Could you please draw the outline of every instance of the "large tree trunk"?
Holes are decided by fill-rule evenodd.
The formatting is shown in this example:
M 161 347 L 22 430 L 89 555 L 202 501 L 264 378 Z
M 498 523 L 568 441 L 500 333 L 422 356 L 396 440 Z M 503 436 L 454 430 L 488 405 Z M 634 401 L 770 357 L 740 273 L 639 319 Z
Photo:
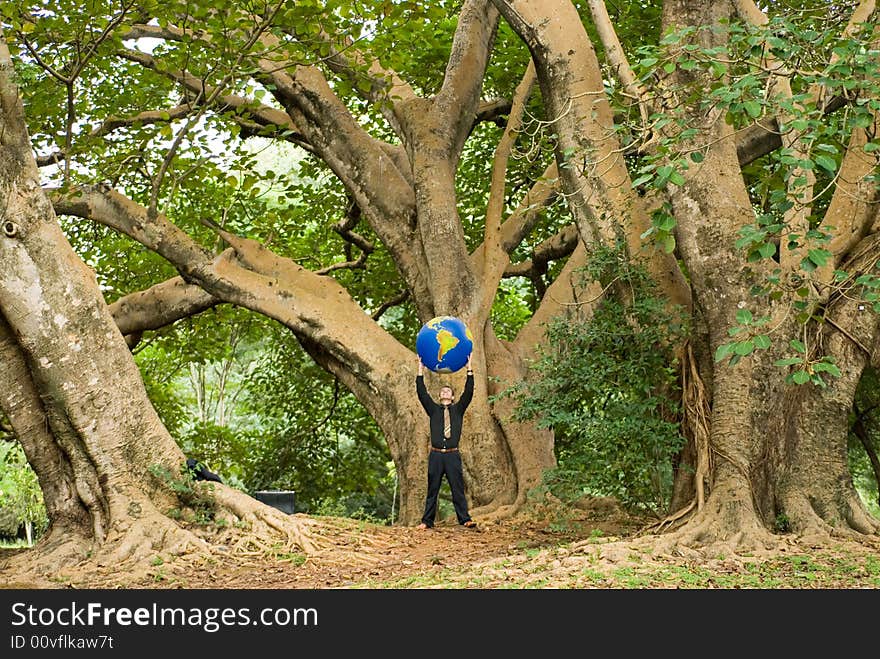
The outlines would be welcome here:
M 846 424 L 856 384 L 868 354 L 849 337 L 826 326 L 823 350 L 838 360 L 843 377 L 828 379 L 828 387 L 786 384 L 787 370 L 774 365 L 779 358 L 791 356 L 789 340 L 817 334 L 817 327 L 798 324 L 788 310 L 798 298 L 790 291 L 777 301 L 753 296 L 752 291 L 774 267 L 782 266 L 784 276 L 796 276 L 803 250 L 780 249 L 780 263 L 749 263 L 735 246 L 740 228 L 755 221 L 752 204 L 743 180 L 736 138 L 721 109 L 707 112 L 698 102 L 707 96 L 709 81 L 698 71 L 675 70 L 663 84 L 692 85 L 691 106 L 677 108 L 686 126 L 700 130 L 695 138 L 680 144 L 683 149 L 703 152 L 704 160 L 686 170 L 682 186 L 669 185 L 664 192 L 676 219 L 675 235 L 680 256 L 686 267 L 693 300 L 696 368 L 687 375 L 703 383 L 707 404 L 707 454 L 701 463 L 715 465 L 695 482 L 690 469 L 681 469 L 676 487 L 676 500 L 683 503 L 683 489 L 697 490 L 696 501 L 673 520 L 688 522 L 672 542 L 754 544 L 771 541 L 777 516 L 784 514 L 799 532 L 829 531 L 877 533 L 877 523 L 865 513 L 846 467 Z M 561 170 L 570 205 L 586 242 L 606 239 L 610 220 L 626 227 L 630 256 L 639 255 L 638 236 L 645 225 L 641 202 L 628 184 L 628 175 L 614 164 L 621 147 L 613 142 L 601 81 L 592 47 L 571 3 L 528 0 L 495 0 L 495 4 L 531 49 L 552 123 L 558 132 L 557 160 L 579 163 Z M 841 168 L 846 174 L 829 212 L 842 237 L 831 242 L 838 264 L 874 222 L 864 200 L 876 199 L 876 191 L 866 190 L 865 179 L 877 162 L 853 148 Z M 745 356 L 735 366 L 713 363 L 717 348 L 732 341 L 727 330 L 737 324 L 736 312 L 748 307 L 755 317 L 770 316 L 774 346 Z M 732 2 L 668 0 L 663 8 L 663 29 L 720 25 L 734 16 Z M 689 297 L 675 291 L 680 272 L 670 275 L 669 266 L 655 256 L 651 270 L 672 301 L 686 301 Z M 724 45 L 724 32 L 705 29 L 693 33 L 703 46 Z M 876 318 L 857 317 L 849 306 L 840 316 L 855 324 L 876 327 Z M 802 232 L 807 210 L 786 216 L 792 232 Z M 863 344 L 872 347 L 875 329 L 860 328 Z M 692 445 L 684 458 L 700 463 L 700 454 Z M 607 20 L 607 13 L 595 12 L 594 21 Z M 607 36 L 610 25 L 600 24 L 599 33 Z M 852 144 L 864 144 L 856 129 Z M 601 161 L 601 170 L 589 165 Z
M 856 389 L 864 369 L 878 355 L 878 317 L 856 298 L 839 297 L 830 305 L 829 314 L 835 320 L 824 325 L 816 341 L 826 353 L 834 356 L 842 375 L 830 381 L 828 387 L 811 386 L 787 392 L 780 415 L 785 421 L 780 437 L 783 441 L 777 463 L 776 510 L 788 520 L 791 529 L 807 537 L 846 536 L 880 533 L 880 521 L 868 514 L 853 484 L 848 462 L 847 447 L 850 428 L 850 413 L 853 409 Z M 874 234 L 862 242 L 865 254 L 859 262 L 847 264 L 847 270 L 858 272 L 870 271 L 879 256 L 880 235 Z
M 6 41 L 0 40 L 0 232 L 0 347 L 5 387 L 0 404 L 13 426 L 40 481 L 52 527 L 37 549 L 37 557 L 26 556 L 28 566 L 45 575 L 89 553 L 101 564 L 121 564 L 131 558 L 137 564 L 156 554 L 206 547 L 204 542 L 163 513 L 178 503 L 167 484 L 152 475 L 151 467 L 163 467 L 176 476 L 185 458 L 160 421 L 145 392 L 137 367 L 100 293 L 93 273 L 74 253 L 58 225 L 51 204 L 40 186 Z M 218 487 L 216 499 L 219 514 L 258 523 L 257 513 L 284 529 L 286 523 L 272 510 L 224 487 Z
M 754 221 L 751 204 L 741 176 L 731 128 L 720 114 L 688 113 L 693 126 L 702 126 L 700 142 L 689 145 L 704 149 L 705 161 L 685 173 L 686 183 L 670 195 L 677 219 L 677 234 L 691 277 L 695 301 L 707 323 L 710 352 L 731 341 L 726 329 L 738 324 L 734 316 L 739 308 L 750 308 L 754 317 L 770 316 L 774 344 L 769 350 L 757 350 L 734 366 L 707 364 L 710 354 L 704 356 L 703 371 L 712 373 L 711 447 L 717 464 L 712 491 L 706 506 L 696 514 L 682 534 L 691 542 L 732 541 L 746 544 L 767 541 L 779 515 L 785 515 L 793 528 L 803 533 L 822 528 L 850 529 L 863 533 L 875 533 L 878 528 L 863 507 L 849 475 L 846 458 L 848 412 L 852 409 L 854 392 L 867 355 L 837 331 L 820 347 L 815 340 L 808 356 L 832 355 L 841 367 L 842 377 L 826 377 L 828 386 L 785 384 L 787 370 L 774 365 L 779 358 L 792 356 L 789 341 L 818 333 L 813 321 L 804 328 L 788 311 L 798 297 L 789 291 L 777 302 L 751 295 L 752 286 L 763 284 L 768 268 L 781 266 L 784 276 L 797 277 L 803 250 L 788 250 L 782 243 L 779 262 L 749 264 L 734 248 L 739 228 Z M 731 17 L 732 6 L 715 2 L 696 3 L 673 0 L 664 5 L 665 26 L 715 25 Z M 798 232 L 799 217 L 787 218 L 792 232 Z M 876 326 L 876 319 L 864 315 L 860 323 Z M 721 39 L 705 30 L 701 39 Z M 850 267 L 865 270 L 865 263 L 854 263 Z

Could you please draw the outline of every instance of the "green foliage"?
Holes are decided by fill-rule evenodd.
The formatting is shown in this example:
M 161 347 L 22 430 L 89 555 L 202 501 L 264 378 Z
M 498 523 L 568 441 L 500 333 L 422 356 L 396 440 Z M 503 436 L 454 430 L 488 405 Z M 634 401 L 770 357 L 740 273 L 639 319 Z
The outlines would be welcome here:
M 514 340 L 517 333 L 531 317 L 534 311 L 533 305 L 537 302 L 531 286 L 521 278 L 502 279 L 496 292 L 496 296 L 492 307 L 491 318 L 493 330 L 499 338 L 506 340 Z
M 186 455 L 202 461 L 228 484 L 248 492 L 269 489 L 295 490 L 299 513 L 332 509 L 341 514 L 379 519 L 389 519 L 394 482 L 387 465 L 390 459 L 382 433 L 359 402 L 331 376 L 312 361 L 285 327 L 242 309 L 218 308 L 150 336 L 148 345 L 136 357 L 156 409 Z
M 872 24 L 861 25 L 849 35 L 841 36 L 851 8 L 832 7 L 825 3 L 806 3 L 797 13 L 770 6 L 767 26 L 752 26 L 737 20 L 717 26 L 690 27 L 663 35 L 659 42 L 636 48 L 635 67 L 646 84 L 664 78 L 669 97 L 688 101 L 671 104 L 662 101 L 647 130 L 624 95 L 615 99 L 622 113 L 618 128 L 625 143 L 635 148 L 644 139 L 653 139 L 653 146 L 632 157 L 633 187 L 654 193 L 685 184 L 685 174 L 702 163 L 707 150 L 688 110 L 696 105 L 701 113 L 720 112 L 735 130 L 745 129 L 762 120 L 779 117 L 783 140 L 793 140 L 742 169 L 753 204 L 755 220 L 740 229 L 734 248 L 742 254 L 745 264 L 755 264 L 766 279 L 753 287 L 756 307 L 782 301 L 790 313 L 805 329 L 804 341 L 786 339 L 790 353 L 775 364 L 788 370 L 788 383 L 827 386 L 827 378 L 841 375 L 832 357 L 820 354 L 806 341 L 807 325 L 824 323 L 823 300 L 816 294 L 827 286 L 815 276 L 832 261 L 829 245 L 834 229 L 824 216 L 839 181 L 840 166 L 854 128 L 870 129 L 880 105 L 880 78 Z M 729 332 L 732 340 L 717 347 L 716 362 L 732 366 L 745 356 L 770 348 L 775 339 L 769 316 L 752 318 L 748 309 L 739 309 Z M 836 272 L 833 295 L 858 296 L 880 312 L 879 281 L 874 272 Z M 654 214 L 651 228 L 644 234 L 670 254 L 675 248 L 674 230 L 676 222 L 671 206 L 663 204 Z M 825 98 L 849 99 L 845 111 L 829 113 L 810 96 L 821 87 Z M 791 95 L 782 94 L 772 69 L 793 71 Z M 878 136 L 869 129 L 865 146 L 860 147 L 868 158 L 880 148 Z M 793 254 L 798 271 L 784 276 L 779 264 Z M 707 46 L 716 30 L 725 32 L 720 46 Z M 799 214 L 805 215 L 806 226 L 789 224 Z M 865 178 L 867 185 L 879 181 L 876 171 Z
M 791 525 L 788 516 L 784 513 L 779 512 L 776 516 L 774 526 L 774 531 L 780 534 L 789 533 L 791 530 Z
M 375 422 L 350 392 L 311 360 L 284 329 L 275 334 L 276 342 L 272 350 L 261 353 L 248 382 L 248 390 L 242 401 L 242 416 L 260 421 L 251 428 L 248 454 L 243 461 L 245 472 L 241 480 L 248 489 L 288 489 L 297 491 L 297 508 L 305 512 L 337 506 L 349 514 L 387 519 L 390 514 L 393 481 L 386 466 L 390 459 L 385 441 Z
M 48 526 L 48 520 L 40 486 L 36 475 L 28 463 L 21 445 L 16 441 L 0 439 L 0 512 L 3 518 L 0 527 L 0 535 L 14 536 L 18 527 L 27 522 L 33 523 L 35 536 L 42 534 Z
M 583 275 L 590 281 L 612 282 L 630 294 L 626 305 L 611 295 L 603 299 L 588 322 L 576 316 L 557 317 L 547 325 L 547 344 L 532 365 L 534 378 L 510 386 L 502 395 L 511 395 L 516 403 L 515 420 L 535 420 L 539 426 L 554 429 L 558 467 L 547 475 L 545 486 L 563 500 L 574 500 L 587 493 L 617 497 L 625 505 L 659 511 L 667 505 L 671 490 L 671 460 L 683 445 L 677 420 L 679 414 L 676 363 L 668 348 L 687 333 L 686 317 L 677 309 L 669 310 L 657 295 L 644 268 L 628 263 L 619 250 L 597 250 Z
M 849 415 L 850 429 L 848 441 L 848 461 L 854 484 L 865 506 L 875 517 L 880 518 L 880 486 L 869 455 L 863 442 L 867 442 L 876 457 L 880 451 L 880 383 L 880 374 L 874 366 L 866 366 L 856 391 L 853 409 Z

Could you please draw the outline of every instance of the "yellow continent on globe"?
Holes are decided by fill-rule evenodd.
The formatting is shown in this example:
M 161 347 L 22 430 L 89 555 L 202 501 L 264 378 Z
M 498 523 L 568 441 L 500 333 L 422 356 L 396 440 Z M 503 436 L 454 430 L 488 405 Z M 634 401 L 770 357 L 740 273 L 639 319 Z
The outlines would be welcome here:
M 437 361 L 441 362 L 447 352 L 455 348 L 459 341 L 460 340 L 447 330 L 443 329 L 439 329 L 436 334 L 436 338 L 440 346 Z

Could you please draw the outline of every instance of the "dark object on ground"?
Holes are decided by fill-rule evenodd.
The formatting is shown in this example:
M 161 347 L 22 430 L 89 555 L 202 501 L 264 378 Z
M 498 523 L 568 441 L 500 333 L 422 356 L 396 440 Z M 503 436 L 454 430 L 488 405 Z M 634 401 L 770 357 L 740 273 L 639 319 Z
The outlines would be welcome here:
M 263 503 L 288 514 L 293 514 L 295 510 L 295 491 L 285 491 L 273 490 L 271 491 L 258 491 L 253 494 L 254 498 Z
M 204 464 L 192 458 L 188 458 L 186 462 L 187 467 L 195 480 L 199 480 L 212 481 L 221 483 L 223 482 L 218 475 L 208 470 Z

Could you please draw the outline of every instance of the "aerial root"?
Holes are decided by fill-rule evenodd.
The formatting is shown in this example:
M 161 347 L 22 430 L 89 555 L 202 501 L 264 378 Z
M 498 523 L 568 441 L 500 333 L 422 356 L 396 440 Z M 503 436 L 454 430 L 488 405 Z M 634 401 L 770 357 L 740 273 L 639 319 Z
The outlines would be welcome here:
M 638 535 L 647 534 L 658 534 L 673 530 L 685 524 L 693 515 L 697 508 L 697 500 L 693 499 L 688 505 L 657 522 L 649 525 L 640 531 Z

